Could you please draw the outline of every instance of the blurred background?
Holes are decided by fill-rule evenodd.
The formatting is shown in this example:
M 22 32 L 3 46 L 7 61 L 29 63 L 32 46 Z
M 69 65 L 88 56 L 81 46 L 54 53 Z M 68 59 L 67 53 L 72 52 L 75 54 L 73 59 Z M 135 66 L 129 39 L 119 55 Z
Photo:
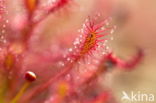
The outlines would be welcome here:
M 156 0 L 76 0 L 73 2 L 71 2 L 69 6 L 65 7 L 65 9 L 59 11 L 59 12 L 49 16 L 46 20 L 41 23 L 43 24 L 39 26 L 40 30 L 36 31 L 39 35 L 38 37 L 34 37 L 33 41 L 34 51 L 42 51 L 47 49 L 51 44 L 53 42 L 52 39 L 57 40 L 60 38 L 64 38 L 67 34 L 71 33 L 73 35 L 80 28 L 84 21 L 88 16 L 93 16 L 100 13 L 104 19 L 108 16 L 112 16 L 114 25 L 118 26 L 114 34 L 113 33 L 114 40 L 109 42 L 110 47 L 116 54 L 118 56 L 126 60 L 136 52 L 136 48 L 141 48 L 145 51 L 145 56 L 142 62 L 133 71 L 129 72 L 123 72 L 117 69 L 112 72 L 107 74 L 106 78 L 109 78 L 106 84 L 112 89 L 118 99 L 121 103 L 125 103 L 125 101 L 121 101 L 122 91 L 128 91 L 126 92 L 135 91 L 133 92 L 141 91 L 142 93 L 153 94 L 156 96 L 156 74 L 155 76 L 156 70 L 156 19 Z M 22 6 L 21 0 L 7 0 L 8 8 L 9 14 L 8 12 L 8 17 L 12 16 L 11 20 L 12 19 L 20 14 L 25 14 L 22 12 L 25 12 Z M 41 0 L 45 6 L 45 2 L 51 2 L 47 0 Z M 138 103 L 144 103 L 142 102 L 135 102 Z M 71 37 L 68 39 L 72 39 L 72 36 Z M 131 102 L 126 102 L 129 103 Z

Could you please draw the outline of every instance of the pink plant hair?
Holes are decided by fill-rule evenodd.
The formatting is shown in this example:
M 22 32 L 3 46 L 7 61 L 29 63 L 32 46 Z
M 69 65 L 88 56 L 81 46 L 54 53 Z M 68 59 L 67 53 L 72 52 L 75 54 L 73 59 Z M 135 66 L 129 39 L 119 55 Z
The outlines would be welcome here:
M 76 1 L 68 0 L 54 0 L 51 5 L 45 8 L 40 7 L 40 0 L 23 0 L 24 7 L 26 10 L 26 14 L 17 16 L 15 18 L 11 18 L 7 27 L 6 45 L 4 45 L 0 51 L 0 62 L 1 60 L 0 67 L 2 68 L 0 71 L 0 78 L 2 78 L 2 83 L 0 83 L 0 87 L 2 84 L 2 91 L 5 93 L 0 93 L 0 102 L 5 103 L 66 103 L 117 103 L 112 91 L 106 88 L 105 91 L 98 82 L 102 76 L 102 75 L 107 73 L 110 68 L 114 67 L 118 67 L 126 71 L 133 70 L 135 66 L 141 62 L 143 55 L 143 51 L 139 48 L 136 56 L 132 56 L 129 60 L 125 61 L 117 57 L 113 51 L 107 48 L 106 42 L 108 42 L 110 34 L 111 36 L 117 27 L 111 24 L 112 18 L 110 17 L 102 20 L 98 18 L 104 18 L 99 15 L 95 16 L 89 16 L 84 22 L 81 29 L 80 29 L 77 37 L 74 42 L 69 41 L 68 43 L 72 44 L 73 42 L 73 47 L 65 50 L 62 45 L 66 45 L 59 43 L 60 41 L 58 40 L 52 44 L 52 52 L 48 50 L 44 50 L 44 52 L 38 53 L 31 50 L 31 40 L 34 34 L 36 36 L 35 30 L 39 29 L 38 27 L 42 21 L 43 21 L 51 14 L 53 14 L 61 9 L 63 9 L 71 3 Z M 43 9 L 44 14 L 36 20 L 35 18 L 36 12 L 39 8 Z M 49 70 L 47 69 L 49 65 L 52 65 L 52 69 Z M 3 12 L 0 11 L 0 15 L 4 15 Z M 34 69 L 29 69 L 29 67 L 36 68 Z M 30 63 L 28 63 L 33 61 L 34 65 Z M 69 38 L 67 33 L 67 34 L 66 38 Z M 5 7 L 5 4 L 1 5 Z M 15 34 L 17 35 L 10 35 Z
M 97 50 L 101 43 L 103 43 L 104 44 L 107 39 L 105 38 L 104 40 L 104 37 L 108 35 L 111 30 L 115 29 L 115 26 L 111 28 L 105 28 L 107 19 L 99 23 L 95 24 L 95 20 L 93 19 L 91 20 L 90 16 L 87 20 L 86 18 L 85 24 L 84 22 L 83 27 L 84 28 L 80 29 L 80 33 L 82 33 L 74 42 L 74 47 L 75 48 L 68 50 L 72 52 L 73 50 L 73 54 L 72 56 L 74 59 L 78 59 L 79 60 L 80 58 L 84 58 L 85 55 L 90 55 L 95 51 Z

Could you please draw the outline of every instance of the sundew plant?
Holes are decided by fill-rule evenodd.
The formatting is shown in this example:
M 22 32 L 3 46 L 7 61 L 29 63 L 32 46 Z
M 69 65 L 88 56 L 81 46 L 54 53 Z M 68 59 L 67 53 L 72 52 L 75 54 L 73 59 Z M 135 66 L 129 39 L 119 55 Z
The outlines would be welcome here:
M 75 22 L 71 23 L 70 18 L 63 20 L 58 19 L 66 18 L 74 12 L 72 8 L 76 8 L 83 12 L 78 0 L 53 0 L 49 1 L 45 0 L 15 0 L 12 2 L 17 2 L 16 5 L 11 4 L 9 0 L 0 0 L 0 103 L 118 103 L 111 89 L 102 85 L 102 83 L 106 82 L 104 78 L 105 74 L 112 72 L 114 67 L 118 67 L 122 70 L 127 71 L 131 71 L 138 64 L 139 64 L 143 56 L 143 52 L 139 47 L 137 53 L 128 60 L 123 60 L 117 57 L 107 44 L 112 38 L 117 28 L 113 22 L 113 17 L 112 19 L 108 12 L 108 16 L 104 16 L 101 11 L 93 10 L 89 13 L 76 18 L 85 18 L 81 24 L 75 21 L 79 25 L 80 29 L 74 29 Z M 20 12 L 13 12 L 16 7 L 20 7 Z M 61 26 L 65 24 L 70 25 L 70 29 L 63 26 Z M 46 31 L 52 31 L 49 35 Z M 50 24 L 49 21 L 51 21 L 55 24 Z M 56 32 L 58 30 L 61 32 Z

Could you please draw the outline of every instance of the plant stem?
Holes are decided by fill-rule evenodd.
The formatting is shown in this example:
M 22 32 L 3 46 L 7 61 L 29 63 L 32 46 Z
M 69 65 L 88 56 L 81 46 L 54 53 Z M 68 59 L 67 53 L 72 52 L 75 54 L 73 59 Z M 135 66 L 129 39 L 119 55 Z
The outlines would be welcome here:
M 18 103 L 18 101 L 23 94 L 24 94 L 25 90 L 29 87 L 30 83 L 31 82 L 26 81 L 23 85 L 19 92 L 17 94 L 11 101 L 10 103 Z

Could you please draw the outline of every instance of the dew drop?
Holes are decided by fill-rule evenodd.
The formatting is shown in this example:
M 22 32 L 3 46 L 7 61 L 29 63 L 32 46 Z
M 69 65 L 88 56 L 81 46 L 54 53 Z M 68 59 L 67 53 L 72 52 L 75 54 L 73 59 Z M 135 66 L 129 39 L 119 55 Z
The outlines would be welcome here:
M 74 46 L 75 49 L 77 49 L 77 46 Z
M 106 46 L 106 50 L 109 50 L 109 48 L 110 47 Z
M 81 35 L 78 37 L 82 38 L 82 35 Z
M 5 40 L 3 40 L 3 43 L 7 43 L 7 41 Z
M 66 80 L 71 80 L 71 76 L 72 75 L 68 74 L 65 76 Z
M 81 32 L 81 29 L 78 29 L 78 32 Z
M 109 40 L 105 40 L 105 43 L 109 42 L 107 41 Z
M 64 66 L 65 65 L 64 62 L 59 61 L 61 62 L 57 63 L 61 66 Z
M 87 25 L 83 24 L 83 28 L 86 28 L 86 26 Z
M 110 32 L 110 34 L 113 34 L 114 33 L 114 29 L 113 28 Z
M 71 47 L 69 50 L 69 52 L 72 52 L 73 51 Z
M 102 52 L 102 55 L 105 55 L 105 52 Z
M 7 27 L 5 26 L 7 25 L 3 24 L 3 28 Z
M 4 39 L 4 36 L 1 36 L 0 39 Z
M 108 20 L 106 23 L 107 27 L 109 24 Z
M 86 19 L 85 22 L 88 22 L 89 20 L 90 19 Z
M 110 40 L 114 40 L 113 36 L 112 38 L 111 36 Z
M 5 32 L 5 30 L 2 30 L 3 35 Z
M 6 20 L 6 23 L 9 23 L 9 20 Z
M 68 58 L 67 57 L 67 61 L 70 61 L 72 59 Z
M 105 30 L 105 27 L 101 27 L 101 30 Z

